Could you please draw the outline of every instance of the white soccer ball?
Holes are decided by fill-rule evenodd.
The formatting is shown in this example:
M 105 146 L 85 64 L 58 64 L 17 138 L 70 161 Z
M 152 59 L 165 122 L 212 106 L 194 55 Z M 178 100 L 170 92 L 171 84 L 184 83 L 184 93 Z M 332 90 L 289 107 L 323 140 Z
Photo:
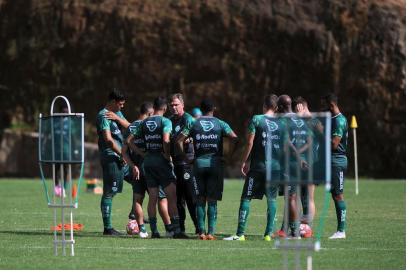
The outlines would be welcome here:
M 312 233 L 312 229 L 311 228 L 308 224 L 304 224 L 302 223 L 299 228 L 300 236 L 303 237 L 307 234 Z
M 138 224 L 136 220 L 129 220 L 129 221 L 126 226 L 126 230 L 128 235 L 135 235 L 139 233 L 139 228 Z

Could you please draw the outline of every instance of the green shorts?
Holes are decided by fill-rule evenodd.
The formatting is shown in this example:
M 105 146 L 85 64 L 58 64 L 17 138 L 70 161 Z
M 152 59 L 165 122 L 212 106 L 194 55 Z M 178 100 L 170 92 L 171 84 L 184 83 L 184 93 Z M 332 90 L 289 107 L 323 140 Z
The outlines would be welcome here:
M 114 156 L 106 156 L 101 158 L 101 163 L 103 171 L 103 195 L 108 195 L 113 196 L 117 193 L 122 193 L 124 174 L 124 165 L 118 157 Z
M 220 201 L 222 198 L 224 183 L 223 166 L 211 167 L 202 167 L 194 166 L 194 173 L 196 182 L 195 191 L 197 197 L 201 197 L 213 199 Z
M 176 184 L 176 178 L 174 172 L 173 165 L 167 160 L 163 156 L 157 157 L 155 156 L 154 158 L 149 160 L 145 159 L 144 162 L 144 168 L 146 183 L 148 188 L 156 188 L 160 186 L 164 189 L 170 184 L 172 183 Z
M 344 188 L 344 183 L 346 168 L 347 170 L 346 166 L 338 166 L 332 165 L 331 170 L 332 168 L 331 191 L 332 195 L 338 195 L 343 194 Z
M 263 196 L 269 194 L 273 197 L 276 197 L 276 192 L 279 186 L 275 185 L 270 185 L 270 182 L 266 181 L 266 171 L 249 171 L 245 180 L 244 186 L 242 192 L 241 199 L 258 199 L 262 200 Z M 280 178 L 281 172 L 279 171 L 272 171 L 272 179 L 277 183 Z

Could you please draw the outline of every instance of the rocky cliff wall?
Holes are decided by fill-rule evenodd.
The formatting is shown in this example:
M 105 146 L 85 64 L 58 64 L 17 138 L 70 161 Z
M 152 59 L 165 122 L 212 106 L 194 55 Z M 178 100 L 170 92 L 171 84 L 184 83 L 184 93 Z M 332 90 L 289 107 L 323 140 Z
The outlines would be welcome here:
M 148 1 L 90 0 L 86 1 L 0 0 L 0 77 L 1 105 L 5 108 L 0 119 L 8 119 L 16 104 L 22 104 L 27 119 L 33 123 L 38 110 L 47 110 L 52 96 L 63 93 L 72 99 L 77 111 L 85 112 L 89 122 L 93 123 L 96 112 L 103 105 L 107 92 L 114 86 L 127 91 L 129 98 L 125 112 L 130 119 L 135 117 L 136 105 L 157 95 L 180 91 L 186 95 L 188 108 L 195 106 L 201 97 L 209 95 L 216 99 L 219 116 L 225 118 L 242 137 L 245 129 L 244 124 L 252 114 L 260 112 L 262 96 L 268 93 L 301 95 L 308 99 L 313 110 L 317 110 L 320 96 L 331 91 L 339 94 L 341 110 L 350 118 L 353 113 L 358 117 L 360 171 L 362 175 L 380 177 L 404 177 L 406 173 L 405 100 L 406 94 L 406 0 L 381 1 L 377 0 L 276 0 L 231 1 L 209 0 L 205 1 L 167 0 Z

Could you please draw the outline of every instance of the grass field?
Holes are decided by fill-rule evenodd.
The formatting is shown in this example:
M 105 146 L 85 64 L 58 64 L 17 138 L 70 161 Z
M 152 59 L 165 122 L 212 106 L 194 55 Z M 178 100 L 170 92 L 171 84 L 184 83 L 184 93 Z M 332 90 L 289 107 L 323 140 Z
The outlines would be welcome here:
M 78 209 L 74 211 L 75 222 L 84 224 L 84 230 L 76 234 L 75 257 L 54 257 L 50 227 L 52 223 L 52 212 L 47 206 L 40 181 L 4 179 L 0 181 L 0 269 L 143 269 L 282 269 L 282 252 L 273 248 L 273 243 L 263 242 L 261 238 L 265 224 L 265 201 L 254 201 L 248 222 L 247 241 L 241 242 L 157 239 L 142 239 L 126 237 L 118 238 L 101 237 L 102 227 L 99 206 L 100 196 L 81 192 Z M 322 239 L 322 250 L 314 254 L 313 269 L 406 269 L 406 181 L 360 181 L 360 195 L 354 196 L 354 181 L 347 181 L 345 189 L 348 212 L 347 239 L 331 241 L 326 238 L 335 231 L 336 224 L 335 213 L 331 202 Z M 217 232 L 219 236 L 234 234 L 236 228 L 239 199 L 243 181 L 227 181 L 225 185 L 224 198 L 219 204 Z M 114 198 L 113 211 L 113 225 L 124 232 L 131 197 L 130 188 L 126 183 L 124 192 Z M 318 211 L 321 209 L 322 191 L 319 187 L 316 194 Z M 281 220 L 281 198 L 279 198 L 278 227 Z M 192 231 L 190 221 L 186 226 Z

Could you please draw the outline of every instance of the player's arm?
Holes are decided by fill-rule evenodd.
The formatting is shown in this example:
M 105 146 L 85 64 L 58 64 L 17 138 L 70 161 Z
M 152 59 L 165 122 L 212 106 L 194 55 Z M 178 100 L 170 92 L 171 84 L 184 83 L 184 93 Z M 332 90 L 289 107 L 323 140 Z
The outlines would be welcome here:
M 138 126 L 136 129 L 131 132 L 125 141 L 125 144 L 134 152 L 142 157 L 146 156 L 145 155 L 145 152 L 134 144 L 133 141 L 135 137 L 135 136 L 139 136 L 140 130 L 140 129 Z
M 121 118 L 120 116 L 115 113 L 111 111 L 107 111 L 104 116 L 108 119 L 111 120 L 118 122 L 122 128 L 126 129 L 128 128 L 130 124 L 125 118 Z
M 126 140 L 122 148 L 122 152 L 121 153 L 124 160 L 128 165 L 131 170 L 132 168 L 133 174 L 133 176 L 135 180 L 138 180 L 139 178 L 139 169 L 132 161 L 128 154 L 129 147 L 128 146 L 127 142 Z
M 190 163 L 194 160 L 190 160 L 188 161 L 186 160 L 186 156 L 184 152 L 184 144 L 187 139 L 191 139 L 189 135 L 190 135 L 190 133 L 192 125 L 186 125 L 182 131 L 179 134 L 176 139 L 175 147 L 176 147 L 178 153 L 180 153 L 181 159 L 187 161 L 185 162 Z
M 170 120 L 164 117 L 162 122 L 163 124 L 163 152 L 164 156 L 167 160 L 171 161 L 170 150 L 170 137 L 172 130 L 172 124 Z
M 115 142 L 111 135 L 111 131 L 106 129 L 104 130 L 103 131 L 103 138 L 106 143 L 107 146 L 112 149 L 115 153 L 121 157 L 121 149 Z
M 243 153 L 241 161 L 241 172 L 245 177 L 249 169 L 247 162 L 248 159 L 252 149 L 255 136 L 255 133 L 250 133 L 250 131 L 247 135 L 247 142 L 243 151 Z
M 337 150 L 339 145 L 341 141 L 341 137 L 339 136 L 333 136 L 332 141 L 332 148 L 333 150 Z
M 222 128 L 223 134 L 225 134 L 225 137 L 229 138 L 231 140 L 232 144 L 230 153 L 230 157 L 232 157 L 237 149 L 237 146 L 239 142 L 239 138 L 238 137 L 227 123 L 223 121 L 220 121 L 220 124 Z
M 332 148 L 333 150 L 337 150 L 345 131 L 345 123 L 341 121 L 338 121 L 338 122 L 335 129 L 332 132 Z

